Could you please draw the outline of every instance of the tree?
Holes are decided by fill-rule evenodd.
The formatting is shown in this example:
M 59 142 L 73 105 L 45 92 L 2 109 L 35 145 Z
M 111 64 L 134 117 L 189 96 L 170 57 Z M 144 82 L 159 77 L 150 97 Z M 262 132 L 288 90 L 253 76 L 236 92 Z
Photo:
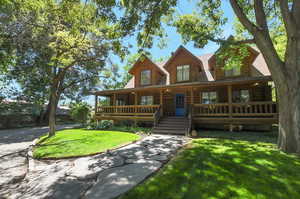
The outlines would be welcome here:
M 88 80 L 81 89 L 88 88 L 88 83 L 95 84 L 104 66 L 106 58 L 111 50 L 122 55 L 123 52 L 119 41 L 112 34 L 114 27 L 109 25 L 109 21 L 105 21 L 104 16 L 96 17 L 97 11 L 96 6 L 92 3 L 82 3 L 79 1 L 31 1 L 18 1 L 10 2 L 1 7 L 2 13 L 5 13 L 1 24 L 1 28 L 2 32 L 1 36 L 10 42 L 4 42 L 3 47 L 8 50 L 14 49 L 15 59 L 15 65 L 11 66 L 11 71 L 20 83 L 24 85 L 25 91 L 29 96 L 31 91 L 36 94 L 40 93 L 39 99 L 49 98 L 49 103 L 50 111 L 49 118 L 50 136 L 54 135 L 55 131 L 55 120 L 56 110 L 59 100 L 63 93 L 66 94 L 66 89 L 72 88 L 73 89 L 81 82 Z M 49 91 L 48 97 L 43 90 L 44 90 Z
M 226 40 L 222 35 L 222 28 L 227 20 L 223 15 L 221 7 L 222 0 L 205 0 L 198 1 L 196 11 L 192 14 L 178 15 L 173 22 L 173 23 L 185 42 L 193 41 L 196 47 L 202 48 L 210 41 L 217 42 L 222 46 L 226 45 L 228 47 L 243 44 L 255 44 L 259 49 L 263 55 L 266 61 L 277 89 L 279 104 L 279 130 L 278 147 L 286 152 L 296 153 L 300 154 L 300 92 L 299 88 L 300 82 L 300 61 L 299 57 L 300 51 L 300 1 L 296 0 L 255 0 L 251 1 L 245 0 L 229 0 L 229 1 L 238 20 L 247 32 L 247 37 L 241 40 Z M 274 37 L 274 31 L 276 27 L 280 27 L 281 37 Z M 284 42 L 286 34 L 286 45 Z M 279 42 L 281 46 L 277 46 Z M 283 41 L 278 42 L 278 39 Z

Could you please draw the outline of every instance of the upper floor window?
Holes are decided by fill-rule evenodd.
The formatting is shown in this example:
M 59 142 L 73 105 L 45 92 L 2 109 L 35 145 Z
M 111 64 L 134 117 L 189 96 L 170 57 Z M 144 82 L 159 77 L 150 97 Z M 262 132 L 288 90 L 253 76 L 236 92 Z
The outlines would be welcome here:
M 141 103 L 139 104 L 144 105 L 152 105 L 153 103 L 153 96 L 141 96 Z
M 202 92 L 202 103 L 205 104 L 210 104 L 217 103 L 217 93 L 216 91 L 213 91 L 209 92 Z
M 141 83 L 140 81 L 141 85 L 147 85 L 151 84 L 151 71 L 149 70 L 145 70 L 141 71 Z
M 234 90 L 233 93 L 233 102 L 238 102 L 236 103 L 243 102 L 249 102 L 250 100 L 250 95 L 249 90 Z
M 190 66 L 188 65 L 183 65 L 181 66 L 177 66 L 177 82 L 186 81 L 190 80 L 189 79 L 190 70 Z
M 225 76 L 228 77 L 237 76 L 241 75 L 241 68 L 239 67 L 234 67 L 230 69 L 224 69 L 225 73 Z

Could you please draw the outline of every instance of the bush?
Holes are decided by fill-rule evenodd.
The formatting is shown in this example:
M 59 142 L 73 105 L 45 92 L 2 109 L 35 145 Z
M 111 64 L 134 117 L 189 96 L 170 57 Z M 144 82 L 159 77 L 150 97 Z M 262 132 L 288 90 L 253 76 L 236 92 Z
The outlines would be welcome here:
M 85 102 L 81 102 L 79 103 L 71 104 L 71 108 L 70 112 L 71 118 L 78 122 L 80 122 L 83 126 L 87 122 L 90 116 L 90 106 Z
M 111 128 L 113 125 L 112 121 L 108 120 L 103 120 L 97 124 L 97 122 L 92 122 L 87 125 L 87 129 L 92 130 L 102 130 Z

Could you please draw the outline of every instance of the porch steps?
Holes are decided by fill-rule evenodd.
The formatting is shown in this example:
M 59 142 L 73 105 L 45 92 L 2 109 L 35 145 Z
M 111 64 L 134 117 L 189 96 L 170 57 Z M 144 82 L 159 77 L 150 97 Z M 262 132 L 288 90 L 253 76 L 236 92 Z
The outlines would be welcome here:
M 159 121 L 158 126 L 154 127 L 152 133 L 157 134 L 164 134 L 185 135 L 188 129 L 188 119 L 185 117 L 164 117 Z

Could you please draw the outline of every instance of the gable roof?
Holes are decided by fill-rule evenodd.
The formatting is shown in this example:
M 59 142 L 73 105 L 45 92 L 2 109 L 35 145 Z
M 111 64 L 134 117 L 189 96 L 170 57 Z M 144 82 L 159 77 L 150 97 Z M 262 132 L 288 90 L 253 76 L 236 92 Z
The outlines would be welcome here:
M 208 81 L 213 81 L 215 80 L 211 72 L 211 68 L 209 62 L 209 61 L 214 55 L 214 53 L 210 53 L 206 54 L 202 54 L 204 55 L 197 56 L 199 60 L 200 59 L 202 61 L 203 65 L 203 73 L 202 75 L 206 76 L 201 79 L 206 79 Z
M 137 67 L 138 67 L 139 63 L 145 61 L 143 60 L 141 59 L 147 59 L 151 63 L 164 75 L 166 75 L 167 74 L 165 70 L 163 70 L 155 63 L 149 58 L 145 55 L 143 54 L 142 54 L 135 63 L 130 69 L 128 72 L 131 74 L 133 74 L 133 70 Z
M 200 79 L 205 79 L 205 80 L 210 82 L 215 81 L 215 80 L 212 73 L 211 67 L 209 62 L 215 55 L 215 53 L 209 53 L 198 56 L 194 55 L 182 46 L 180 46 L 175 52 L 169 60 L 164 62 L 154 63 L 165 75 L 166 77 L 166 84 L 164 85 L 170 85 L 170 75 L 165 68 L 165 66 L 169 63 L 171 59 L 175 59 L 174 58 L 180 49 L 184 49 L 201 62 L 203 69 L 203 73 L 199 74 L 203 76 L 204 77 Z M 269 76 L 271 75 L 267 65 L 263 56 L 259 49 L 255 47 L 249 46 L 252 52 L 253 52 L 257 55 L 254 60 L 252 64 L 253 68 L 257 72 L 262 76 Z M 125 88 L 133 88 L 135 87 L 134 82 L 134 77 L 132 77 L 126 85 Z
M 186 52 L 197 60 L 198 60 L 202 67 L 203 65 L 202 61 L 198 58 L 198 57 L 191 53 L 191 52 L 181 45 L 180 45 L 168 60 L 164 65 L 163 67 L 166 68 L 167 65 L 172 62 L 175 58 L 181 51 L 185 51 Z

